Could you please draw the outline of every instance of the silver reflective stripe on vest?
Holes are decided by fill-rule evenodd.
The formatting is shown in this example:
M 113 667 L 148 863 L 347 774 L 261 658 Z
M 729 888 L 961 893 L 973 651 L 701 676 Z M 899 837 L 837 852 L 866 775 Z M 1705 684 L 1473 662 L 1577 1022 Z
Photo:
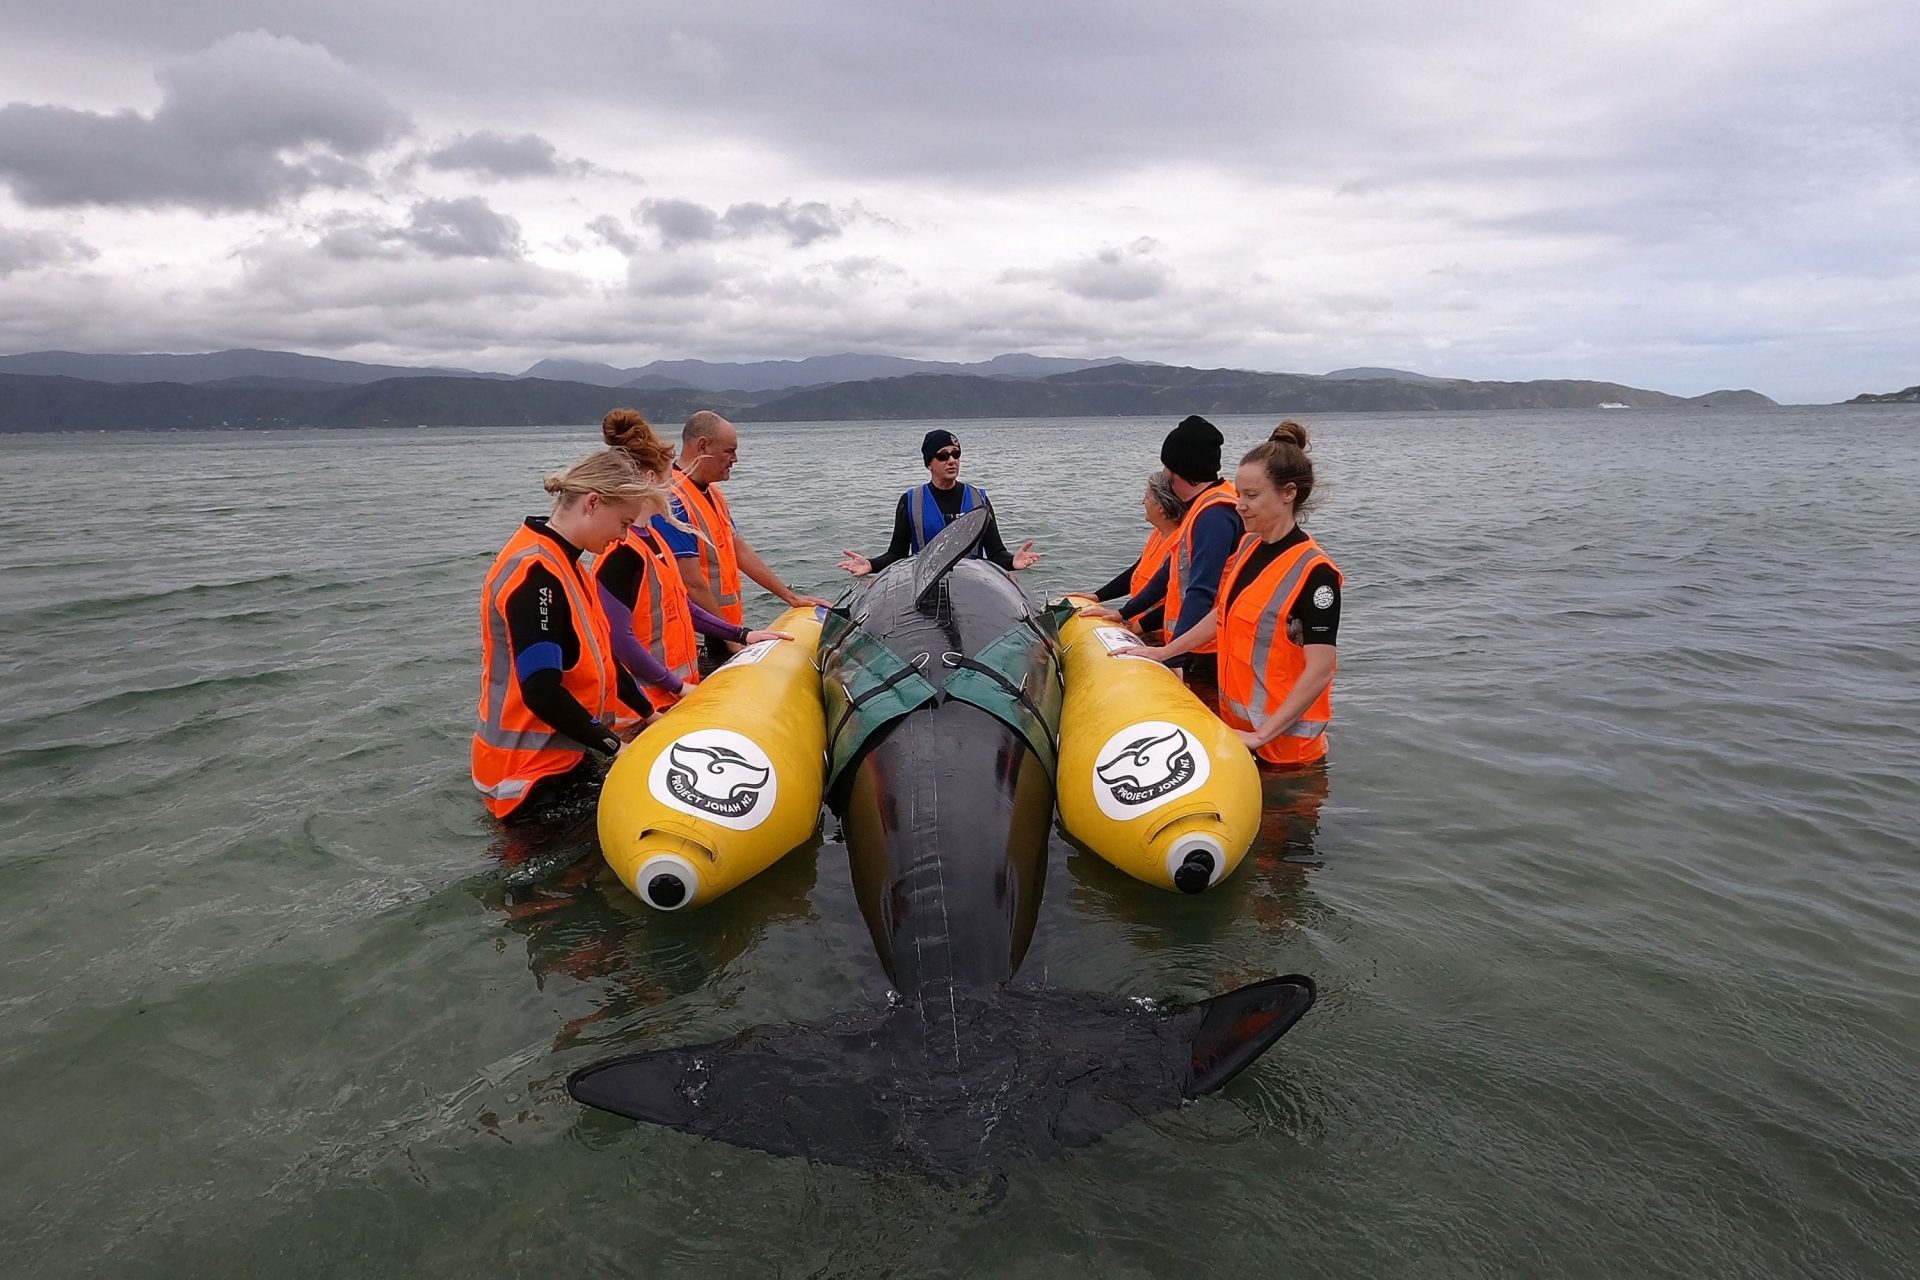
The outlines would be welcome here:
M 539 554 L 539 548 L 529 546 L 511 556 L 489 582 L 483 606 L 491 641 L 490 651 L 497 656 L 494 665 L 486 674 L 487 683 L 485 708 L 481 718 L 481 726 L 498 725 L 503 717 L 508 685 L 511 678 L 512 656 L 507 624 L 501 604 L 502 585 L 514 577 L 520 565 L 528 558 Z
M 521 778 L 511 778 L 492 786 L 482 783 L 476 776 L 473 780 L 477 790 L 487 797 L 498 800 L 512 800 L 523 796 L 532 786 L 532 780 Z
M 701 536 L 698 554 L 704 576 L 719 605 L 723 608 L 739 604 L 741 598 L 738 593 L 729 593 L 725 590 L 720 553 L 713 529 L 704 515 L 701 503 L 688 498 L 681 503 L 687 517 L 697 526 L 697 531 Z M 697 490 L 698 486 L 689 477 L 688 488 Z M 703 491 L 700 496 L 704 499 L 706 495 Z
M 571 739 L 559 734 L 545 731 L 513 731 L 482 722 L 476 729 L 476 735 L 489 746 L 507 750 L 540 751 L 559 745 L 570 749 L 576 746 Z
M 555 569 L 574 615 L 584 657 L 592 661 L 601 677 L 602 705 L 587 709 L 596 718 L 604 714 L 613 676 L 602 649 L 584 588 L 570 565 L 559 563 L 560 556 L 545 545 L 533 545 L 511 555 L 489 583 L 485 607 L 496 662 L 488 673 L 487 702 L 477 730 L 483 742 L 502 748 L 538 750 L 561 743 L 561 735 L 506 730 L 502 722 L 513 660 L 507 624 L 501 602 L 503 585 L 513 579 L 520 565 L 528 558 L 539 558 Z
M 1305 552 L 1282 577 L 1269 599 L 1276 605 L 1263 611 L 1256 625 L 1254 643 L 1251 656 L 1253 685 L 1251 698 L 1252 706 L 1264 707 L 1269 705 L 1269 693 L 1266 682 L 1266 675 L 1276 638 L 1284 633 L 1284 618 L 1289 609 L 1293 596 L 1305 574 L 1325 558 L 1316 548 Z M 1301 734 L 1288 730 L 1290 736 L 1314 737 L 1325 728 L 1324 722 L 1317 731 Z M 1257 729 L 1259 721 L 1246 714 L 1247 723 Z M 1229 586 L 1223 583 L 1223 591 Z
M 910 550 L 910 554 L 917 554 L 930 540 L 925 526 L 924 511 L 924 504 L 921 491 L 924 486 L 918 486 L 908 492 L 907 497 L 913 541 Z
M 690 659 L 678 665 L 668 665 L 664 631 L 665 625 L 664 595 L 668 587 L 657 579 L 661 570 L 659 561 L 649 559 L 649 579 L 653 584 L 648 593 L 648 615 L 651 627 L 650 650 L 662 666 L 684 682 L 690 678 L 696 669 L 696 659 Z M 676 572 L 669 563 L 666 572 Z
M 1177 602 L 1183 610 L 1186 585 L 1190 581 L 1191 571 L 1192 531 L 1201 511 L 1207 508 L 1202 507 L 1190 511 L 1188 517 L 1177 532 L 1173 567 L 1176 571 L 1169 579 L 1167 590 L 1171 595 L 1177 582 L 1181 599 Z M 1168 634 L 1172 636 L 1177 626 L 1178 618 L 1169 618 L 1166 623 Z M 1210 488 L 1207 497 L 1218 490 Z M 1220 504 L 1206 503 L 1207 507 Z M 1206 502 L 1204 495 L 1199 501 Z

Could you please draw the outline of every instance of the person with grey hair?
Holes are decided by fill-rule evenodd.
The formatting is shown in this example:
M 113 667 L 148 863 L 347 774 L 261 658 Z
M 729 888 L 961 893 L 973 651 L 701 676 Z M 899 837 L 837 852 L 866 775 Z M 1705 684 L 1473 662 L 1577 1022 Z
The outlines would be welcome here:
M 1135 595 L 1146 587 L 1177 543 L 1177 535 L 1188 504 L 1177 495 L 1165 469 L 1156 469 L 1148 474 L 1142 498 L 1143 514 L 1151 529 L 1138 559 L 1091 595 L 1100 602 Z M 1157 642 L 1164 630 L 1164 614 L 1161 606 L 1155 605 L 1135 620 L 1140 634 L 1150 642 Z

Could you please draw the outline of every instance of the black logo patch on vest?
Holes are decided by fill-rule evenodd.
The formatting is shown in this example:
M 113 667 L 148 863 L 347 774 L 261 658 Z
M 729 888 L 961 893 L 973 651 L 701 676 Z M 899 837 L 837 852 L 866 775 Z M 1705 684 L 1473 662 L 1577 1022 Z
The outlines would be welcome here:
M 771 769 L 754 765 L 741 754 L 723 747 L 700 747 L 677 742 L 670 747 L 666 786 L 674 798 L 699 811 L 720 817 L 738 819 L 751 812 L 760 800 L 761 790 L 771 777 Z
M 1176 728 L 1168 734 L 1139 738 L 1123 746 L 1111 757 L 1097 766 L 1096 775 L 1119 803 L 1131 806 L 1144 805 L 1167 795 L 1185 785 L 1195 777 L 1197 767 L 1192 747 L 1184 731 Z

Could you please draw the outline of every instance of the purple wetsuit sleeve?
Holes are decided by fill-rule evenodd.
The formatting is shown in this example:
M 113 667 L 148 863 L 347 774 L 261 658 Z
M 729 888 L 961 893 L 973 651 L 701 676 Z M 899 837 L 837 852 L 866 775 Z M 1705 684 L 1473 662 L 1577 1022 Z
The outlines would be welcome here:
M 615 654 L 619 664 L 644 684 L 660 687 L 677 694 L 682 691 L 682 683 L 637 638 L 633 630 L 631 611 L 602 584 L 599 596 L 611 624 Z
M 703 635 L 733 641 L 742 641 L 748 629 L 711 614 L 689 598 L 688 604 L 696 631 Z

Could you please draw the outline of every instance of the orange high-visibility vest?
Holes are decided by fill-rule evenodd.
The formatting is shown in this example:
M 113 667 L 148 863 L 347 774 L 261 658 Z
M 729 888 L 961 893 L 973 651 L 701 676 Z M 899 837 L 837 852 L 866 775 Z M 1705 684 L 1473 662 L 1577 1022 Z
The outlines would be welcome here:
M 638 583 L 638 594 L 631 610 L 633 632 L 637 641 L 687 686 L 697 683 L 698 639 L 691 615 L 687 588 L 670 554 L 636 524 L 627 530 L 626 542 L 641 557 L 642 569 Z M 662 711 L 684 696 L 656 686 L 648 686 L 648 697 Z M 596 585 L 606 556 L 596 558 L 593 574 Z
M 569 771 L 585 757 L 584 747 L 537 717 L 524 703 L 515 671 L 505 609 L 507 598 L 536 564 L 546 566 L 562 584 L 579 642 L 579 654 L 572 667 L 562 671 L 562 687 L 602 723 L 618 703 L 610 624 L 598 601 L 597 589 L 570 558 L 549 539 L 523 525 L 500 552 L 484 582 L 481 600 L 482 681 L 479 702 L 479 723 L 471 744 L 471 772 L 490 812 L 502 819 L 514 811 L 539 779 Z
M 698 563 L 700 576 L 718 601 L 718 616 L 739 626 L 744 623 L 740 573 L 736 553 L 733 521 L 724 496 L 717 485 L 702 489 L 676 464 L 673 477 L 673 492 L 679 499 L 687 520 L 700 536 Z
M 1169 557 L 1177 543 L 1179 530 L 1162 531 L 1154 528 L 1149 533 L 1129 582 L 1129 595 L 1136 595 L 1146 588 L 1159 568 Z M 1142 635 L 1152 643 L 1161 643 L 1168 632 L 1164 624 L 1155 635 Z
M 1191 576 L 1193 545 L 1192 533 L 1194 524 L 1201 513 L 1216 506 L 1237 504 L 1237 491 L 1230 480 L 1208 490 L 1190 506 L 1175 536 L 1176 549 L 1170 561 L 1164 604 L 1165 626 L 1170 637 L 1175 637 L 1181 610 L 1183 582 Z M 1211 654 L 1217 652 L 1218 640 L 1211 641 L 1190 651 L 1196 654 Z M 1223 589 L 1216 597 L 1224 594 Z
M 1230 610 L 1225 603 L 1235 588 L 1240 570 L 1261 540 L 1255 535 L 1246 536 L 1225 569 L 1215 609 L 1220 638 L 1219 681 L 1221 719 L 1232 728 L 1254 731 L 1287 698 L 1305 667 L 1305 649 L 1288 635 L 1288 620 L 1311 571 L 1320 564 L 1338 570 L 1311 537 L 1282 553 L 1239 593 Z M 1298 766 L 1316 761 L 1326 754 L 1325 732 L 1331 719 L 1331 682 L 1293 725 L 1254 753 L 1271 764 Z

